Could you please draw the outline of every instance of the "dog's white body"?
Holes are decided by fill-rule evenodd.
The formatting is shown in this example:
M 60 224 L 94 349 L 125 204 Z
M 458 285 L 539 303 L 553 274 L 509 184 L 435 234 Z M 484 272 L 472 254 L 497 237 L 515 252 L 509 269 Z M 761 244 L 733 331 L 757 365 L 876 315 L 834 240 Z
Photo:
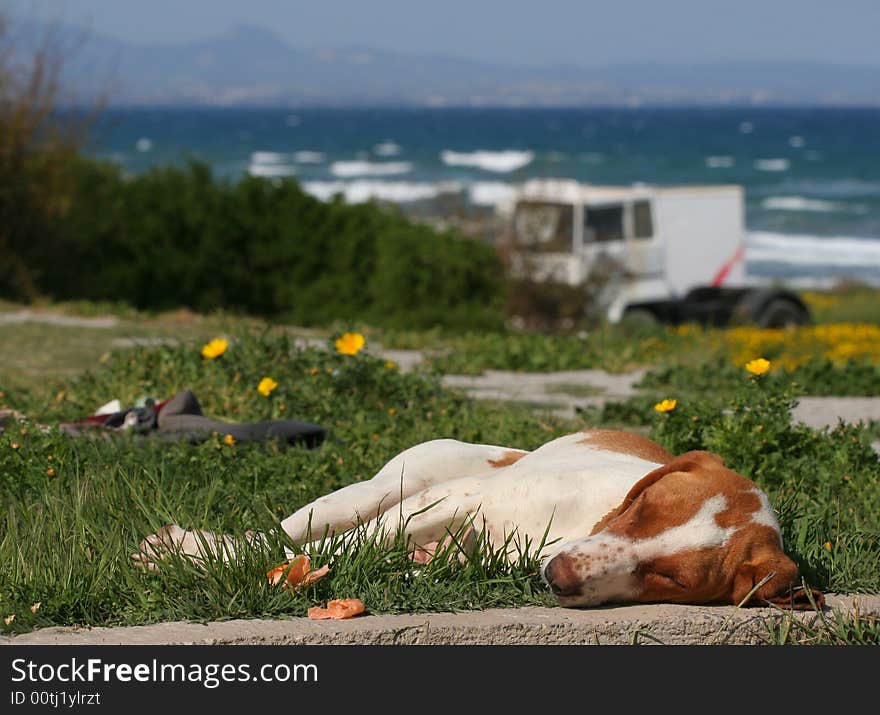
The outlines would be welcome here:
M 394 529 L 393 520 L 401 519 L 416 546 L 438 541 L 471 519 L 478 528 L 485 528 L 489 542 L 498 549 L 511 534 L 537 542 L 550 527 L 547 542 L 568 541 L 586 535 L 599 520 L 620 503 L 631 487 L 643 476 L 661 465 L 644 459 L 583 444 L 583 433 L 558 438 L 529 453 L 500 446 L 478 445 L 446 439 L 428 441 L 396 455 L 372 480 L 351 485 L 312 502 L 281 522 L 283 530 L 297 543 L 305 543 L 311 535 L 319 535 L 325 526 L 338 533 L 365 523 L 377 529 L 381 523 Z

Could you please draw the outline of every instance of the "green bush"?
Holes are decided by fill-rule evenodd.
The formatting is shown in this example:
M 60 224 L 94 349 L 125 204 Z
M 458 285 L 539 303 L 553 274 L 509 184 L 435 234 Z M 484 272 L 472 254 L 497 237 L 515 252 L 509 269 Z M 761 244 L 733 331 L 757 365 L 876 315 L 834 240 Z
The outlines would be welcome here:
M 186 306 L 199 311 L 223 310 L 281 318 L 304 326 L 357 321 L 389 327 L 496 329 L 503 326 L 504 279 L 500 260 L 491 245 L 409 222 L 398 212 L 372 204 L 349 206 L 338 200 L 326 204 L 305 193 L 295 181 L 248 177 L 236 182 L 216 180 L 207 166 L 193 162 L 185 168 L 158 168 L 131 178 L 115 167 L 78 158 L 72 165 L 74 190 L 63 220 L 47 231 L 32 231 L 20 243 L 27 246 L 24 258 L 42 294 L 57 300 L 119 300 L 141 309 L 160 310 Z

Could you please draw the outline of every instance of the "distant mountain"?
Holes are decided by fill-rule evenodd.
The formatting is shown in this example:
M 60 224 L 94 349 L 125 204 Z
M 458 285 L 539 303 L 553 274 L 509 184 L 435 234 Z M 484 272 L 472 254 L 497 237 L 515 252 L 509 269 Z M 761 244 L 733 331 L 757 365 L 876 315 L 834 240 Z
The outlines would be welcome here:
M 791 62 L 717 62 L 689 65 L 653 63 L 618 64 L 599 67 L 549 66 L 513 66 L 436 56 L 404 54 L 362 47 L 299 49 L 288 46 L 275 32 L 256 26 L 238 26 L 220 35 L 188 44 L 136 45 L 71 26 L 58 25 L 53 30 L 66 50 L 65 80 L 80 98 L 102 92 L 111 105 L 314 106 L 353 106 L 386 105 L 442 106 L 748 105 L 880 105 L 880 68 Z M 44 34 L 47 28 L 31 22 L 19 33 L 22 47 Z

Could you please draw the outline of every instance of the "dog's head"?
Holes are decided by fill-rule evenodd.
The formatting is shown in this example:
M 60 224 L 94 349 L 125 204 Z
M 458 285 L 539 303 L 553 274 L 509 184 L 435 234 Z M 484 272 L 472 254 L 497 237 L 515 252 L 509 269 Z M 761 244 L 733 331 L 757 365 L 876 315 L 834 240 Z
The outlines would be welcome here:
M 769 602 L 793 608 L 809 608 L 811 595 L 821 605 L 823 595 L 815 590 L 809 594 L 798 587 L 800 577 L 798 567 L 784 552 L 777 519 L 766 495 L 749 479 L 725 467 L 719 456 L 706 452 L 688 452 L 644 476 L 628 493 L 621 504 L 595 525 L 589 536 L 563 544 L 546 562 L 541 573 L 562 606 L 594 606 L 609 602 L 744 603 L 759 605 Z

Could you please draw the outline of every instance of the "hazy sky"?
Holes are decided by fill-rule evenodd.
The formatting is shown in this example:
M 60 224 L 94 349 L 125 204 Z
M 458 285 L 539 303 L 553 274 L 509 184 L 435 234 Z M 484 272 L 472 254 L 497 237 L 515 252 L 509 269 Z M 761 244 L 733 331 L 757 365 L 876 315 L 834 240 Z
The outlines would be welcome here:
M 531 0 L 225 0 L 0 0 L 0 6 L 88 25 L 92 31 L 106 33 L 131 42 L 146 44 L 183 42 L 220 33 L 237 24 L 255 24 L 271 28 L 292 45 L 306 48 L 357 45 L 413 53 L 438 54 L 507 63 L 596 65 L 637 60 L 680 62 L 713 60 L 809 60 L 847 64 L 880 65 L 880 0 Z

